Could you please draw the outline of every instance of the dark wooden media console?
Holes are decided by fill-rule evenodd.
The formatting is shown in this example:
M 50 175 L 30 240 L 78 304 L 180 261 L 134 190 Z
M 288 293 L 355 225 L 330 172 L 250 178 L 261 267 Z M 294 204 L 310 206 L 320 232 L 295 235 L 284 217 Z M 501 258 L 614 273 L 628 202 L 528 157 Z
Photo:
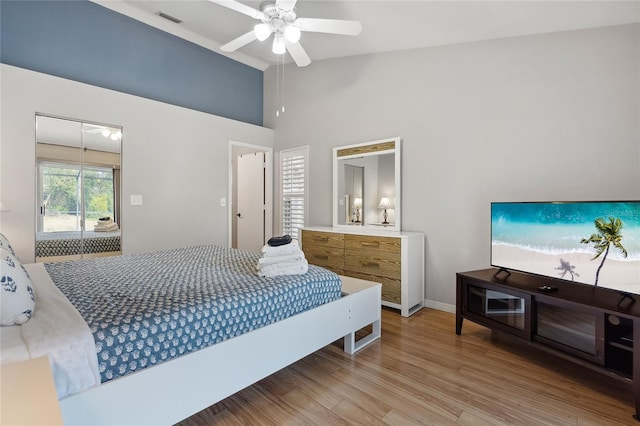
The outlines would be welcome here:
M 519 337 L 540 348 L 629 384 L 633 392 L 635 411 L 634 417 L 638 420 L 640 415 L 640 300 L 640 296 L 624 295 L 613 290 L 514 272 L 507 274 L 495 268 L 457 273 L 456 332 L 460 336 L 465 318 L 493 329 L 497 329 Z

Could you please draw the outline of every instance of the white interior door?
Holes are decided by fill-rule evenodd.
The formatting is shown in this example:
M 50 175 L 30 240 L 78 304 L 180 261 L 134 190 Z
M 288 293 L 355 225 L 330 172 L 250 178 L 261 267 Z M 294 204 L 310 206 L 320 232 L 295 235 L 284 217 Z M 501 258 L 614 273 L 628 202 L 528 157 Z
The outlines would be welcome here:
M 259 251 L 265 243 L 264 239 L 265 213 L 265 167 L 265 155 L 263 151 L 239 156 L 237 162 L 237 248 L 250 251 Z

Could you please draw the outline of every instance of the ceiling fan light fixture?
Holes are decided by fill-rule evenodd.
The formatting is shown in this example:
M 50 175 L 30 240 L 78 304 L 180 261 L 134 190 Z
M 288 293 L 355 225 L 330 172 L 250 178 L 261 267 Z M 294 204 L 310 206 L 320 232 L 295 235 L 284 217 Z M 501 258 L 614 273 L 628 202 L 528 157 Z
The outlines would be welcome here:
M 281 34 L 276 34 L 273 41 L 272 50 L 273 53 L 279 55 L 284 54 L 286 51 L 285 41 L 283 35 Z
M 119 131 L 114 131 L 116 132 L 111 132 L 110 137 L 111 140 L 115 141 L 119 141 L 122 137 L 122 133 Z
M 249 32 L 242 35 L 221 46 L 220 49 L 225 52 L 233 52 L 256 40 L 265 41 L 273 34 L 272 52 L 276 55 L 283 55 L 288 52 L 299 68 L 309 65 L 311 60 L 300 43 L 301 31 L 355 36 L 362 32 L 362 26 L 359 21 L 317 18 L 298 18 L 294 10 L 298 0 L 265 0 L 259 4 L 260 10 L 247 5 L 243 2 L 236 0 L 209 0 L 209 1 L 248 16 L 259 21 Z
M 270 35 L 272 31 L 270 25 L 265 23 L 263 23 L 255 25 L 254 29 L 254 33 L 256 37 L 259 41 L 263 41 L 267 39 Z
M 299 28 L 293 25 L 288 25 L 285 29 L 284 34 L 287 40 L 291 43 L 296 43 L 300 40 L 301 34 L 301 32 Z

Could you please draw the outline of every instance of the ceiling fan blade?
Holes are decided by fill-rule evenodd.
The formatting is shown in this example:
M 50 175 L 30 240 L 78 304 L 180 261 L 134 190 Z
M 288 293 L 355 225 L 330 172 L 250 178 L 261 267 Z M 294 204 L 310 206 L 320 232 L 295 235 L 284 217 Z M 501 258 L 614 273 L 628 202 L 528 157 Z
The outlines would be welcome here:
M 362 27 L 361 23 L 358 21 L 326 19 L 304 18 L 298 18 L 295 22 L 297 27 L 302 31 L 319 32 L 354 36 L 360 34 Z
M 297 0 L 276 0 L 276 4 L 279 8 L 284 10 L 289 11 L 293 10 L 294 7 L 297 2 Z
M 299 43 L 294 43 L 288 42 L 285 38 L 285 43 L 287 50 L 293 59 L 299 67 L 303 67 L 308 65 L 312 62 L 306 52 Z
M 244 46 L 257 39 L 254 31 L 253 30 L 237 38 L 222 46 L 221 45 L 221 50 L 227 52 L 232 52 Z
M 265 19 L 265 15 L 260 11 L 237 1 L 233 0 L 208 0 L 211 2 L 225 7 L 259 20 Z

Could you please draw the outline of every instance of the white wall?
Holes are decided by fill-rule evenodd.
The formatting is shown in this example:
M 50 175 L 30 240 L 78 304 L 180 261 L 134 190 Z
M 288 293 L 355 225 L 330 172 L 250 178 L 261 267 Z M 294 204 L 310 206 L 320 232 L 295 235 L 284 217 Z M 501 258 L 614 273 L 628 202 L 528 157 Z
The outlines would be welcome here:
M 314 62 L 304 69 L 288 66 L 285 74 L 286 112 L 275 118 L 275 67 L 265 73 L 265 125 L 275 129 L 275 151 L 300 145 L 310 145 L 310 225 L 331 225 L 332 147 L 398 136 L 402 137 L 402 229 L 423 232 L 427 235 L 426 270 L 426 295 L 429 305 L 449 310 L 455 302 L 455 272 L 489 267 L 490 227 L 489 213 L 490 201 L 579 200 L 640 199 L 640 54 L 640 26 L 632 25 L 489 41 Z
M 227 207 L 220 207 L 220 197 L 228 197 L 229 156 L 228 152 L 229 140 L 270 147 L 273 143 L 273 130 L 183 108 L 2 64 L 0 69 L 1 93 L 0 200 L 11 211 L 0 214 L 0 229 L 13 243 L 22 261 L 29 262 L 34 260 L 35 188 L 35 112 L 123 126 L 122 191 L 123 198 L 122 225 L 123 235 L 122 246 L 124 254 L 199 244 L 228 244 L 228 220 Z M 143 195 L 143 206 L 130 207 L 129 198 L 131 194 Z

